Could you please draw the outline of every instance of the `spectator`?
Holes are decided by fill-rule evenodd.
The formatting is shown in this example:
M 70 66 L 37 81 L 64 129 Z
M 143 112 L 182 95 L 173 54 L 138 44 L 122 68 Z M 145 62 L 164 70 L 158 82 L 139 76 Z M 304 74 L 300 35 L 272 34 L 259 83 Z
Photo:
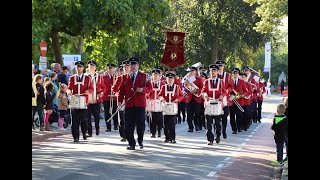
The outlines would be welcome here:
M 50 74 L 50 79 L 53 84 L 53 89 L 55 94 L 57 94 L 59 88 L 58 88 L 59 86 L 57 80 L 57 73 L 54 72 Z M 57 109 L 58 105 L 58 99 L 56 96 L 53 101 L 53 103 L 56 107 Z
M 286 147 L 286 159 L 285 157 L 284 162 L 287 162 L 288 160 L 288 133 L 286 133 L 285 145 Z M 287 124 L 288 127 L 288 98 L 286 98 L 285 101 L 285 105 L 286 109 L 285 107 L 285 114 L 284 112 L 285 116 L 286 114 Z
M 284 104 L 281 104 L 277 105 L 277 113 L 274 118 L 273 121 L 271 128 L 274 132 L 274 138 L 276 146 L 277 154 L 277 161 L 272 162 L 271 165 L 274 166 L 282 166 L 283 164 L 283 145 L 284 145 L 287 138 L 288 127 L 287 120 L 287 119 L 284 113 L 285 113 L 285 106 Z
M 33 106 L 32 108 L 33 112 L 33 116 L 34 118 L 34 114 L 37 112 L 39 117 L 40 123 L 40 131 L 43 131 L 44 115 L 44 108 L 46 104 L 45 96 L 44 93 L 44 89 L 42 85 L 43 79 L 41 75 L 40 74 L 36 74 L 34 78 L 34 82 L 36 85 L 36 90 L 37 88 L 36 95 L 36 104 L 32 104 L 36 106 Z
M 66 86 L 67 85 L 68 85 L 71 74 L 71 67 L 72 66 L 68 65 L 67 66 L 68 70 L 67 68 L 68 72 L 66 76 L 67 82 Z
M 271 96 L 271 86 L 270 79 L 268 79 L 267 86 L 267 96 Z
M 65 130 L 63 126 L 65 119 L 64 119 L 67 114 L 68 104 L 68 99 L 66 91 L 67 89 L 67 85 L 65 84 L 61 84 L 57 95 L 58 99 L 58 108 L 60 116 L 59 120 L 58 121 L 58 126 L 60 130 Z
M 56 93 L 54 91 L 54 86 L 52 82 L 48 82 L 44 84 L 45 91 L 45 95 L 46 101 L 45 112 L 44 127 L 45 131 L 50 131 L 49 128 L 49 117 L 52 113 L 53 111 L 54 105 L 53 101 L 56 96 Z
M 67 77 L 68 71 L 68 67 L 67 66 L 63 66 L 62 69 L 61 73 L 58 74 L 58 82 L 59 84 L 63 84 L 67 85 L 68 83 Z
M 281 94 L 283 94 L 284 88 L 284 80 L 282 80 L 281 83 L 280 87 L 281 89 L 280 88 Z
M 47 77 L 49 77 L 49 73 L 48 69 L 43 69 L 41 72 L 42 78 L 45 79 Z

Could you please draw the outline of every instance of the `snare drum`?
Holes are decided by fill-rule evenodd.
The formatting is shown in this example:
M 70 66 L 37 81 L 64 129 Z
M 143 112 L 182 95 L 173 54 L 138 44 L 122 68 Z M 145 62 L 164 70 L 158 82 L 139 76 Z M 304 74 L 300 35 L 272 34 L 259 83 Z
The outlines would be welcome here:
M 70 100 L 70 104 L 69 105 L 71 109 L 87 109 L 86 101 L 86 97 L 84 96 L 76 95 L 72 95 Z
M 178 103 L 164 103 L 163 110 L 163 114 L 166 115 L 177 115 L 178 113 Z
M 152 99 L 154 100 L 148 99 L 147 98 L 146 104 L 147 102 L 146 106 L 147 104 L 146 109 L 146 111 L 155 112 L 163 112 L 163 108 L 161 100 L 157 99 Z
M 205 109 L 204 113 L 205 115 L 214 116 L 222 115 L 224 113 L 222 107 L 222 103 L 220 101 L 210 100 L 205 103 Z

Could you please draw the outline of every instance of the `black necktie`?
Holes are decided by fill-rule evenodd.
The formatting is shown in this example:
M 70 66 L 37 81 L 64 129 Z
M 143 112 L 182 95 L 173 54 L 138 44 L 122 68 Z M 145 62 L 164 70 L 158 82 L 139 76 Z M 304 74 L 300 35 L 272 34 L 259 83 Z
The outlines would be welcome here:
M 156 82 L 154 85 L 154 88 L 158 88 L 158 86 Z
M 235 79 L 234 84 L 236 87 L 237 85 L 236 80 Z
M 78 77 L 78 81 L 82 80 L 81 79 L 79 75 Z
M 212 84 L 213 82 L 213 87 L 215 84 L 215 80 L 213 78 Z
M 134 82 L 135 74 L 133 72 L 132 77 L 132 85 Z

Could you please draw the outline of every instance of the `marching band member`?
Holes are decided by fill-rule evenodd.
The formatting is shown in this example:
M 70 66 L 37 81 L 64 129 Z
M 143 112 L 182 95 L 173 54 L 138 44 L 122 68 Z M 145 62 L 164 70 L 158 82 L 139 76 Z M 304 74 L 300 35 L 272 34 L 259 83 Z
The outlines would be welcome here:
M 199 129 L 199 120 L 200 114 L 201 98 L 200 94 L 203 86 L 203 82 L 201 78 L 197 76 L 197 68 L 195 67 L 189 67 L 190 71 L 189 78 L 193 76 L 195 79 L 195 81 L 193 83 L 199 88 L 197 89 L 196 89 L 191 92 L 186 88 L 186 92 L 187 92 L 186 96 L 187 110 L 187 119 L 188 125 L 189 127 L 188 132 L 193 132 L 193 130 L 195 125 L 195 130 L 198 131 Z M 188 81 L 184 82 L 187 83 L 187 82 Z M 196 92 L 196 96 L 195 94 Z M 194 126 L 193 124 L 194 122 Z
M 121 74 L 121 68 L 119 68 L 119 76 L 117 76 L 116 80 L 112 87 L 112 91 L 117 95 L 119 94 L 119 89 L 122 82 L 122 81 L 128 77 L 127 74 L 130 74 L 131 68 L 128 60 L 124 60 L 122 63 L 122 68 L 123 66 L 124 70 Z M 120 123 L 119 128 L 119 132 L 121 139 L 122 137 L 121 141 L 125 142 L 126 140 L 125 126 L 125 122 L 124 111 L 125 108 L 124 107 L 122 111 L 121 109 L 119 112 Z M 118 102 L 118 107 L 124 102 L 119 102 L 119 96 L 117 100 Z
M 211 77 L 203 82 L 204 85 L 201 92 L 203 95 L 204 99 L 208 100 L 211 99 L 215 100 L 222 101 L 223 97 L 226 96 L 226 91 L 224 86 L 224 82 L 219 78 L 217 76 L 219 68 L 219 66 L 215 64 L 212 64 L 209 66 Z M 207 125 L 207 129 L 206 136 L 207 134 L 208 145 L 213 145 L 214 138 L 214 134 L 216 134 L 216 143 L 220 143 L 221 129 L 221 115 L 212 116 L 210 115 L 206 115 Z M 215 120 L 214 122 L 215 132 L 213 135 L 212 130 L 213 119 Z
M 252 122 L 251 121 L 251 112 L 250 108 L 252 100 L 252 87 L 249 82 L 246 82 L 247 77 L 246 73 L 243 72 L 239 73 L 241 79 L 245 82 L 248 96 L 244 97 L 244 105 L 242 106 L 244 110 L 243 117 L 242 126 L 245 131 L 247 131 L 249 128 Z
M 258 99 L 257 104 L 258 102 L 258 109 L 257 120 L 260 124 L 261 122 L 261 114 L 263 99 L 263 95 L 266 91 L 265 85 L 264 84 L 264 80 L 259 79 L 259 88 L 258 95 Z
M 149 95 L 149 99 L 152 100 L 158 99 L 158 93 L 160 92 L 160 88 L 164 85 L 165 85 L 164 81 L 161 81 L 160 78 L 160 71 L 159 69 L 155 69 L 153 70 L 152 71 L 152 81 L 151 79 L 152 90 Z M 151 117 L 152 115 L 150 127 L 151 133 L 152 134 L 151 138 L 155 138 L 156 130 L 158 130 L 158 137 L 161 137 L 161 132 L 163 121 L 163 113 L 161 112 L 151 112 Z
M 207 74 L 207 68 L 204 66 L 203 66 L 199 67 L 199 69 L 200 73 L 204 73 Z
M 205 120 L 204 109 L 205 111 L 204 106 L 204 102 L 205 102 L 203 98 L 201 98 L 200 114 L 199 123 L 199 130 L 203 130 L 202 129 L 203 126 L 206 130 Z M 207 78 L 207 74 L 203 72 L 201 72 L 200 74 L 200 78 L 201 76 L 203 83 Z
M 230 118 L 230 122 L 233 133 L 231 134 L 237 134 L 237 130 L 240 133 L 243 125 L 243 121 L 244 115 L 242 111 L 239 109 L 242 108 L 244 105 L 244 96 L 247 96 L 248 94 L 246 87 L 245 81 L 244 81 L 238 77 L 240 72 L 240 69 L 238 68 L 233 68 L 232 70 L 233 76 L 232 80 L 233 86 L 233 88 L 231 92 L 228 92 L 236 97 L 239 95 L 239 99 L 235 98 L 232 101 L 229 97 Z M 238 104 L 239 105 L 235 104 L 235 100 Z M 236 114 L 236 118 L 235 116 Z
M 103 77 L 106 90 L 103 97 L 104 112 L 105 116 L 106 126 L 106 132 L 110 132 L 111 130 L 111 120 L 109 120 L 109 119 L 114 112 L 116 111 L 117 107 L 117 101 L 116 97 L 112 91 L 111 90 L 116 78 L 114 71 L 115 64 L 109 63 L 108 65 L 107 63 L 108 70 Z M 111 119 L 113 119 L 114 130 L 118 130 L 118 116 L 115 116 Z
M 163 67 L 159 66 L 155 66 L 154 69 L 159 69 L 160 71 L 160 80 L 162 81 L 166 81 L 166 78 L 163 74 L 163 69 L 164 71 Z
M 167 102 L 171 103 L 172 102 L 177 103 L 183 99 L 183 95 L 181 91 L 180 86 L 175 84 L 174 83 L 175 74 L 174 74 L 171 72 L 170 72 L 166 74 L 168 84 L 162 85 L 160 92 L 158 95 L 160 100 L 163 102 Z M 165 141 L 163 142 L 168 143 L 169 141 L 172 143 L 176 143 L 175 138 L 176 137 L 175 128 L 176 115 L 164 115 L 164 127 Z
M 178 104 L 178 114 L 177 116 L 178 120 L 178 124 L 181 124 L 181 121 L 184 122 L 185 122 L 186 110 L 186 106 L 185 97 L 183 97 L 183 98 Z M 185 94 L 186 93 L 182 83 L 181 84 L 181 90 L 183 94 L 184 96 Z M 182 81 L 183 77 L 181 74 L 179 77 L 180 82 Z M 179 114 L 182 114 L 182 120 L 181 119 L 181 115 Z
M 226 92 L 227 96 L 225 96 L 223 101 L 224 103 L 224 107 L 223 109 L 224 113 L 222 116 L 222 130 L 223 138 L 226 139 L 227 137 L 226 131 L 227 123 L 227 118 L 229 114 L 229 105 L 228 107 L 229 94 L 233 88 L 233 86 L 231 74 L 224 71 L 224 66 L 225 62 L 223 60 L 220 60 L 216 61 L 216 63 L 219 67 L 219 70 L 218 77 L 223 80 L 224 84 L 225 84 Z
M 88 61 L 89 74 L 88 76 L 90 77 L 91 83 L 93 87 L 93 92 L 88 94 L 88 104 L 89 102 L 88 111 L 88 137 L 92 137 L 92 130 L 91 115 L 93 115 L 95 123 L 96 135 L 98 136 L 100 133 L 100 125 L 99 127 L 100 119 L 100 103 L 103 102 L 103 96 L 106 89 L 104 83 L 103 76 L 98 74 L 96 71 L 96 62 L 92 60 Z
M 127 150 L 135 150 L 136 140 L 135 142 L 134 133 L 135 127 L 137 127 L 138 141 L 141 150 L 143 147 L 143 139 L 145 127 L 145 113 L 146 101 L 145 94 L 149 93 L 152 89 L 152 86 L 150 82 L 147 78 L 147 74 L 140 72 L 139 69 L 140 59 L 133 57 L 129 59 L 131 67 L 131 74 L 126 74 L 127 77 L 123 79 L 120 86 L 119 97 L 119 102 L 126 101 L 125 108 L 125 129 L 126 137 L 129 143 Z
M 90 82 L 90 77 L 83 74 L 84 66 L 84 62 L 80 61 L 76 61 L 78 62 L 75 62 L 76 70 L 76 74 L 70 76 L 67 92 L 68 96 L 74 95 L 78 95 L 85 96 L 86 98 L 86 102 L 88 105 L 88 94 L 94 92 L 93 87 L 91 83 Z M 86 109 L 72 109 L 72 127 L 71 125 L 73 140 L 74 138 L 74 142 L 79 142 L 79 125 L 81 122 L 81 130 L 83 134 L 83 139 L 86 140 L 87 138 L 86 134 L 88 126 L 88 110 Z
M 251 117 L 254 123 L 258 122 L 257 121 L 257 95 L 259 87 L 259 85 L 253 77 L 249 83 L 251 83 L 252 89 L 253 94 L 252 94 L 251 111 L 251 115 L 252 115 Z M 246 82 L 248 82 L 249 78 L 250 78 L 252 73 L 250 68 L 248 66 L 244 66 L 243 69 L 245 72 L 247 76 L 247 78 Z

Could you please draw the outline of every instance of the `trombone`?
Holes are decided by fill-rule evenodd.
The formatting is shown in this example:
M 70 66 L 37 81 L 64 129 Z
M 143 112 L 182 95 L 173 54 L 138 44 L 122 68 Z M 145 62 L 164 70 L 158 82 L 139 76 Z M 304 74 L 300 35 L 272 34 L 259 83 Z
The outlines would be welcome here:
M 231 94 L 229 99 L 235 103 L 238 108 L 241 112 L 244 112 L 244 110 L 241 106 L 237 101 L 237 99 L 241 98 L 242 93 L 239 93 L 237 92 L 233 89 L 232 93 L 233 91 L 235 95 Z

